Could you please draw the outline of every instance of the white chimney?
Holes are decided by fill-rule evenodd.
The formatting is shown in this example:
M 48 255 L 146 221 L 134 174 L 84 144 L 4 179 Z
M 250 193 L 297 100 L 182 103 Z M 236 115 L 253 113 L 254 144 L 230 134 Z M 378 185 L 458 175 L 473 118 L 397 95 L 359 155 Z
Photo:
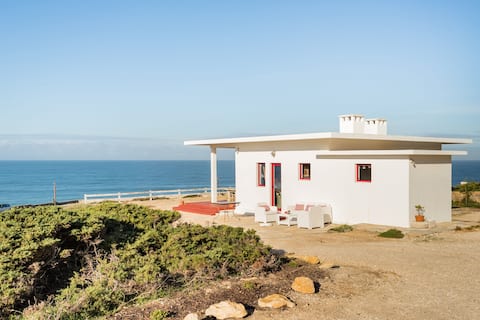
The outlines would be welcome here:
M 365 129 L 364 133 L 368 134 L 387 135 L 387 120 L 383 119 L 379 119 L 378 118 L 374 119 L 366 119 L 365 122 Z
M 340 127 L 340 133 L 364 133 L 364 127 L 365 123 L 364 116 L 362 115 L 341 115 L 340 117 L 339 115 Z

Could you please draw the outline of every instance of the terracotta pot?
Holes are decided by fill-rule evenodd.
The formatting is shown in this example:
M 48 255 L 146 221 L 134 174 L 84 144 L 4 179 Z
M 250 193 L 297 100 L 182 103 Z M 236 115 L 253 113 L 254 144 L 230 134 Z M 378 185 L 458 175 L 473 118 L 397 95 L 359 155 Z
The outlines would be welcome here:
M 421 222 L 425 221 L 425 219 L 423 215 L 416 215 L 415 218 L 417 222 Z

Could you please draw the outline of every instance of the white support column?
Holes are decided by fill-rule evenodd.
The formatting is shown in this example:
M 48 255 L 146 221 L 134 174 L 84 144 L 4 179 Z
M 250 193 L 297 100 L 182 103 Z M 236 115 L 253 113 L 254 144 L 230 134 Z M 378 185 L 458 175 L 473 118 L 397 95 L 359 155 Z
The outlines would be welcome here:
M 211 174 L 211 202 L 217 202 L 217 160 L 216 147 L 212 146 L 210 148 Z

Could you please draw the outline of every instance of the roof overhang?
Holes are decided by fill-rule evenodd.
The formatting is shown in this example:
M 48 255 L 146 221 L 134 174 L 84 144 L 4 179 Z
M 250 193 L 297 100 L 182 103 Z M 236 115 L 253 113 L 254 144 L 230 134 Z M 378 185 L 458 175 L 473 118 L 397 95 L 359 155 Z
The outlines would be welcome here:
M 213 146 L 223 148 L 234 148 L 246 143 L 250 144 L 255 143 L 266 143 L 270 142 L 275 143 L 281 142 L 304 141 L 321 141 L 337 139 L 344 140 L 356 140 L 363 141 L 367 140 L 374 141 L 411 142 L 435 143 L 442 144 L 468 144 L 473 143 L 471 139 L 446 138 L 434 137 L 400 136 L 387 135 L 365 134 L 336 133 L 332 132 L 326 132 L 324 133 L 315 133 L 299 134 L 285 135 L 263 136 L 250 137 L 228 138 L 218 139 L 196 140 L 185 141 L 183 145 L 198 146 Z

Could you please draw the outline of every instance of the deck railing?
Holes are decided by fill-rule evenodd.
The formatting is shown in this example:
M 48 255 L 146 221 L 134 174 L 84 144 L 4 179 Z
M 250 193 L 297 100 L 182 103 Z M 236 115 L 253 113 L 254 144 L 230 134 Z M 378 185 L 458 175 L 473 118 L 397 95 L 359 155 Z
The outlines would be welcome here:
M 142 191 L 136 192 L 119 192 L 115 193 L 95 194 L 84 194 L 84 203 L 105 201 L 106 200 L 112 200 L 117 201 L 137 199 L 147 199 L 152 200 L 159 197 L 176 197 L 180 198 L 183 196 L 194 195 L 198 195 L 207 193 L 211 192 L 211 188 L 192 188 L 190 189 L 157 190 Z M 235 189 L 234 187 L 217 187 L 217 193 L 226 193 L 229 201 Z

